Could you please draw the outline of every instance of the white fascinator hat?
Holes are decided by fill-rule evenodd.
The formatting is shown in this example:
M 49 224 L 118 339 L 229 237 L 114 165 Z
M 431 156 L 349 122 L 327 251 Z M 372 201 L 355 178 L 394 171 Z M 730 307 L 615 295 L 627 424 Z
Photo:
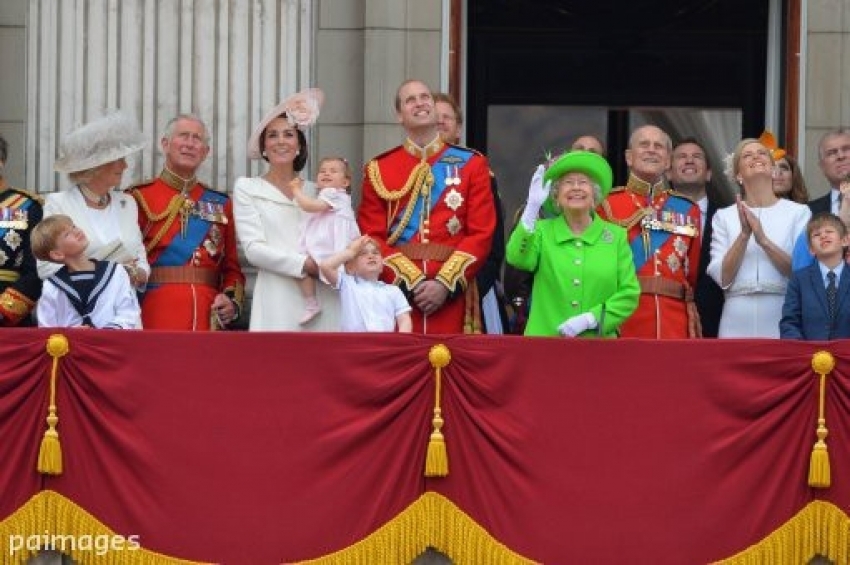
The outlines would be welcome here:
M 143 135 L 134 119 L 122 111 L 117 111 L 94 120 L 68 133 L 60 143 L 59 156 L 53 168 L 58 172 L 71 173 L 88 170 L 125 157 L 144 148 L 146 143 Z
M 262 120 L 258 123 L 250 137 L 248 143 L 247 154 L 250 159 L 261 159 L 260 139 L 270 122 L 277 118 L 285 115 L 288 122 L 302 131 L 306 128 L 312 126 L 316 121 L 324 101 L 324 94 L 319 88 L 308 88 L 292 95 L 281 102 L 266 114 Z

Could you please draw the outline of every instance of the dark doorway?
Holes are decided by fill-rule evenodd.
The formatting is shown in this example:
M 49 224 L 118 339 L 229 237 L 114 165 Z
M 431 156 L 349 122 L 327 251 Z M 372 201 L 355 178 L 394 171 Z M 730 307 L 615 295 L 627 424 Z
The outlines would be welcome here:
M 492 110 L 497 107 L 565 107 L 573 117 L 585 107 L 604 131 L 589 132 L 604 136 L 617 181 L 622 181 L 625 166 L 622 158 L 631 126 L 640 121 L 631 115 L 637 110 L 643 115 L 663 116 L 664 110 L 699 109 L 737 112 L 741 129 L 732 136 L 759 136 L 764 124 L 769 0 L 649 0 L 645 2 L 567 0 L 467 0 L 467 144 L 490 153 L 495 139 L 502 140 L 514 132 L 490 132 Z M 520 169 L 520 177 L 527 179 L 540 154 L 529 161 L 502 165 Z M 533 132 L 518 127 L 517 134 L 525 146 L 537 144 Z M 502 189 L 509 193 L 524 190 L 526 186 L 510 187 L 500 182 L 503 174 L 494 164 Z M 567 127 L 561 147 L 570 141 Z M 722 172 L 722 162 L 714 167 Z M 711 118 L 705 126 L 712 129 Z

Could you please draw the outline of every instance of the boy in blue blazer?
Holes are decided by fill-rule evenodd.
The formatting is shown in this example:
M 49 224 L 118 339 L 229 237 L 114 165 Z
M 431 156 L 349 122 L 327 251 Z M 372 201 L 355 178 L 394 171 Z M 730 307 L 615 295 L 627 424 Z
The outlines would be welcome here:
M 850 270 L 844 260 L 844 250 L 848 243 L 848 231 L 841 218 L 829 212 L 816 214 L 808 223 L 806 231 L 810 249 L 816 260 L 810 265 L 793 272 L 787 287 L 780 327 L 780 337 L 784 339 L 827 340 L 850 338 Z M 833 309 L 830 313 L 830 294 L 832 294 Z

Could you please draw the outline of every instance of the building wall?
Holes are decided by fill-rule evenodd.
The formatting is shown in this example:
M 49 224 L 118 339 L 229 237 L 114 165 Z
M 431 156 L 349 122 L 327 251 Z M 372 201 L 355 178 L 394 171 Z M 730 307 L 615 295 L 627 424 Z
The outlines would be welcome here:
M 822 134 L 840 127 L 850 128 L 850 0 L 807 0 L 807 18 L 805 75 L 805 115 L 801 117 L 801 123 L 805 128 L 805 156 L 803 169 L 810 193 L 814 196 L 824 195 L 829 188 L 818 166 L 817 146 Z
M 24 150 L 26 111 L 26 27 L 26 0 L 4 0 L 0 5 L 0 78 L 0 132 L 9 144 L 9 161 L 6 165 L 6 176 L 12 186 L 25 186 L 24 161 Z
M 326 102 L 319 124 L 310 135 L 314 155 L 342 155 L 352 163 L 357 188 L 363 162 L 400 142 L 401 133 L 392 107 L 396 87 L 407 78 L 421 78 L 438 88 L 441 74 L 442 0 L 196 0 L 188 2 L 129 0 L 4 0 L 0 5 L 0 100 L 0 128 L 12 147 L 8 173 L 13 183 L 36 185 L 41 193 L 57 190 L 67 182 L 51 170 L 62 135 L 108 109 L 121 107 L 135 114 L 151 144 L 126 175 L 128 181 L 150 177 L 163 164 L 157 143 L 164 123 L 175 112 L 198 112 L 212 129 L 212 152 L 200 175 L 219 188 L 228 188 L 239 175 L 258 173 L 263 166 L 245 160 L 245 145 L 254 123 L 283 96 L 307 86 L 320 86 L 326 92 Z M 27 25 L 42 32 L 27 34 Z
M 253 0 L 235 3 L 228 0 L 194 0 L 190 2 L 130 0 L 29 0 L 28 7 L 27 75 L 26 179 L 46 193 L 68 185 L 68 181 L 52 171 L 61 138 L 69 131 L 113 109 L 120 108 L 135 116 L 148 140 L 148 149 L 132 160 L 124 179 L 135 182 L 156 175 L 164 162 L 158 146 L 165 124 L 178 113 L 195 113 L 206 122 L 211 138 L 211 151 L 198 176 L 219 189 L 228 190 L 238 176 L 257 173 L 258 165 L 246 159 L 246 144 L 254 124 L 283 97 L 311 81 L 313 12 L 311 0 Z
M 351 161 L 356 189 L 364 161 L 398 143 L 401 135 L 392 106 L 396 86 L 406 78 L 416 77 L 440 86 L 443 0 L 251 0 L 244 2 L 198 0 L 190 3 L 131 0 L 4 0 L 0 5 L 0 131 L 11 144 L 7 175 L 12 183 L 51 192 L 64 181 L 50 172 L 61 132 L 85 120 L 101 105 L 129 102 L 136 109 L 152 145 L 127 179 L 151 175 L 161 163 L 155 145 L 165 116 L 176 111 L 198 111 L 215 124 L 214 151 L 203 174 L 218 186 L 230 186 L 237 175 L 258 173 L 259 166 L 244 160 L 244 145 L 254 122 L 283 95 L 303 86 L 318 85 L 326 91 L 327 101 L 319 124 L 311 136 L 315 154 L 339 154 Z M 850 0 L 805 0 L 806 23 L 801 124 L 804 140 L 800 156 L 812 195 L 823 194 L 827 189 L 817 164 L 817 142 L 823 133 L 837 127 L 850 127 Z M 61 9 L 64 16 L 79 24 L 80 16 L 68 16 L 85 6 L 104 15 L 82 21 L 103 26 L 114 37 L 84 55 L 69 49 L 76 26 L 52 24 L 65 39 L 26 32 L 46 23 L 36 14 L 40 8 Z M 196 44 L 184 38 L 177 42 L 173 24 L 181 18 L 194 24 L 193 31 L 211 23 L 230 50 L 210 51 L 210 34 L 196 33 Z M 176 59 L 197 56 L 193 81 L 177 83 Z M 96 84 L 87 97 L 81 97 L 81 83 L 65 84 L 64 76 L 80 82 L 83 76 L 93 83 L 125 84 L 120 88 Z M 163 68 L 151 72 L 148 63 L 156 52 Z M 157 90 L 145 93 L 152 72 L 157 72 Z M 128 67 L 124 62 L 133 55 L 141 62 Z M 62 115 L 50 114 L 57 105 L 67 108 Z M 50 67 L 50 49 L 61 56 Z M 142 42 L 133 54 L 131 37 Z M 218 92 L 218 99 L 204 98 L 206 92 Z M 200 88 L 206 81 L 216 88 Z
M 348 158 L 354 170 L 355 201 L 358 199 L 362 165 L 372 157 L 398 144 L 403 136 L 394 112 L 394 99 L 397 88 L 406 78 L 419 78 L 438 88 L 441 69 L 442 13 L 443 0 L 319 0 L 315 58 L 317 83 L 325 90 L 327 102 L 317 130 L 318 152 L 322 155 L 336 154 Z

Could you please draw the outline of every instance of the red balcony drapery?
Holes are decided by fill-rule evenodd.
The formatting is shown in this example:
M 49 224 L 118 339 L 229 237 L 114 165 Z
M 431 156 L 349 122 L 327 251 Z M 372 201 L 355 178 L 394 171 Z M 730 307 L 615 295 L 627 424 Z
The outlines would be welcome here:
M 145 549 L 191 560 L 250 565 L 308 560 L 351 546 L 397 516 L 425 492 L 438 492 L 513 552 L 542 563 L 618 562 L 699 563 L 724 559 L 764 539 L 815 500 L 827 501 L 847 513 L 850 503 L 850 388 L 847 376 L 850 342 L 814 343 L 761 340 L 687 341 L 579 341 L 501 337 L 328 334 L 210 334 L 65 330 L 71 351 L 60 360 L 57 400 L 64 472 L 56 477 L 38 474 L 36 463 L 46 415 L 51 358 L 44 349 L 50 330 L 3 330 L 0 357 L 0 523 L 42 489 L 60 493 L 123 536 L 136 535 Z M 832 479 L 830 488 L 814 489 L 807 485 L 810 452 L 816 439 L 818 380 L 811 366 L 812 355 L 825 348 L 837 359 L 827 383 L 826 418 Z M 423 477 L 434 399 L 434 372 L 427 355 L 434 343 L 445 343 L 453 359 L 443 371 L 441 400 L 450 473 L 446 478 Z

